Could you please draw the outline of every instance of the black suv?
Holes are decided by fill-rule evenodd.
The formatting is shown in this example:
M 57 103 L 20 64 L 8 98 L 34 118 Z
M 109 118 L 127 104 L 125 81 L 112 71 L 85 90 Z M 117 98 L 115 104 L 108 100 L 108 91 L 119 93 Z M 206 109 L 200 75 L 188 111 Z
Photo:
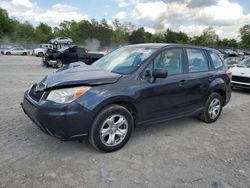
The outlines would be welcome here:
M 45 133 L 63 140 L 80 140 L 84 137 L 88 136 L 90 142 L 94 147 L 107 152 L 116 150 L 124 146 L 129 139 L 133 129 L 136 125 L 159 123 L 168 120 L 186 116 L 196 115 L 203 121 L 207 123 L 212 123 L 218 119 L 224 106 L 229 102 L 231 96 L 230 81 L 231 73 L 227 71 L 222 60 L 219 55 L 219 52 L 213 49 L 193 46 L 172 44 L 139 44 L 122 47 L 105 56 L 90 66 L 86 65 L 77 65 L 57 72 L 45 77 L 40 83 L 35 84 L 25 93 L 22 105 L 24 111 Z

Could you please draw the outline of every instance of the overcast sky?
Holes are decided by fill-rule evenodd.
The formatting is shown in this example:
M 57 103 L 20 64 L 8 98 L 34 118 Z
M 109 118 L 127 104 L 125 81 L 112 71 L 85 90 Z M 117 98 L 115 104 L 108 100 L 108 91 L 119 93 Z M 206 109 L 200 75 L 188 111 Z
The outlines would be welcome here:
M 237 38 L 239 28 L 246 24 L 250 24 L 250 0 L 162 0 L 164 1 L 156 0 L 63 0 L 59 1 L 55 0 L 0 0 L 0 7 L 6 9 L 10 16 L 22 21 L 26 20 L 36 25 L 40 22 L 44 22 L 54 26 L 58 25 L 62 20 L 72 20 L 79 21 L 83 19 L 90 19 L 94 18 L 98 20 L 104 18 L 110 21 L 114 20 L 116 18 L 123 22 L 129 21 L 133 23 L 137 26 L 144 26 L 148 32 L 153 32 L 169 28 L 178 31 L 183 31 L 192 36 L 200 34 L 206 27 L 213 26 L 220 38 Z

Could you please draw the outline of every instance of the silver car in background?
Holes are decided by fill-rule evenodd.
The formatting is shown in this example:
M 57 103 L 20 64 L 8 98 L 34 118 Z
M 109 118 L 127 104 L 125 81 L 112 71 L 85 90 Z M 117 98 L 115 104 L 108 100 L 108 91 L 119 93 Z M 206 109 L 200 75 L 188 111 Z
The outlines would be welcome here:
M 59 38 L 52 39 L 48 42 L 50 43 L 55 44 L 70 44 L 74 41 L 70 38 L 68 37 L 57 37 Z
M 29 52 L 30 51 L 21 47 L 12 47 L 14 48 L 7 49 L 3 51 L 3 54 L 6 55 L 28 55 Z

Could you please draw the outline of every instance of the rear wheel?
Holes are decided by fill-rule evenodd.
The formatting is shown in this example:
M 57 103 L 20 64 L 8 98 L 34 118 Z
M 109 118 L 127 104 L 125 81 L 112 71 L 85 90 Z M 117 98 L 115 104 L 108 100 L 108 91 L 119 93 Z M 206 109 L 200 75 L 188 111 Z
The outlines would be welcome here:
M 212 93 L 208 99 L 205 106 L 204 112 L 201 113 L 199 117 L 201 120 L 207 123 L 212 123 L 216 121 L 219 117 L 222 111 L 223 104 L 221 95 L 217 93 Z
M 6 55 L 11 55 L 11 52 L 6 52 Z
M 96 118 L 93 123 L 90 131 L 89 138 L 90 143 L 96 148 L 103 151 L 108 152 L 116 151 L 124 146 L 130 138 L 134 124 L 133 118 L 130 112 L 125 108 L 119 105 L 111 105 L 102 110 Z
M 23 52 L 22 56 L 23 55 L 27 55 L 27 52 Z

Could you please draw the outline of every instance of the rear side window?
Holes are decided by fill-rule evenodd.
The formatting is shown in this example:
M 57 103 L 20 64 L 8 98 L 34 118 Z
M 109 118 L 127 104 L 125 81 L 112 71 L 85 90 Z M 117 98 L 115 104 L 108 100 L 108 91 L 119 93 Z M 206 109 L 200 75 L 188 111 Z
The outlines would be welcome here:
M 223 66 L 223 63 L 220 57 L 219 58 L 219 54 L 218 56 L 217 54 L 213 52 L 209 52 L 209 54 L 210 56 L 215 69 L 217 69 Z
M 202 50 L 192 49 L 187 49 L 187 53 L 189 66 L 189 72 L 199 72 L 208 71 L 209 67 L 208 69 L 208 62 Z

